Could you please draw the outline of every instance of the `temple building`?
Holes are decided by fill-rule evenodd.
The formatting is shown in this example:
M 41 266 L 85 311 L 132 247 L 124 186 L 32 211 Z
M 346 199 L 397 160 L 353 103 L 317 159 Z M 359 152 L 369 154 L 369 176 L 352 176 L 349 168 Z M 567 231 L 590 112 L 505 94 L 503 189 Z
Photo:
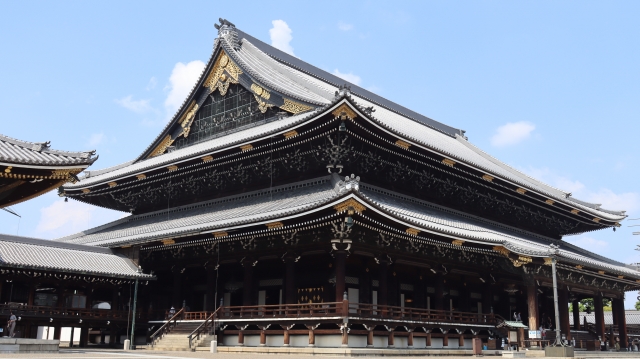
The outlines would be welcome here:
M 131 214 L 122 219 L 57 240 L 60 245 L 79 245 L 124 254 L 158 279 L 143 287 L 137 308 L 147 320 L 137 327 L 156 348 L 205 345 L 213 332 L 224 346 L 471 348 L 471 338 L 479 338 L 491 346 L 502 337 L 524 346 L 532 343 L 523 329 L 536 330 L 553 316 L 551 260 L 556 258 L 561 331 L 570 339 L 585 328 L 590 339 L 613 339 L 606 331 L 601 302 L 611 298 L 621 340 L 627 338 L 623 304 L 625 292 L 640 289 L 640 271 L 568 243 L 562 237 L 589 231 L 615 229 L 627 215 L 579 199 L 515 170 L 471 144 L 463 131 L 430 119 L 328 73 L 268 45 L 221 19 L 210 59 L 193 89 L 171 121 L 138 157 L 121 165 L 97 171 L 84 171 L 84 176 L 59 188 L 60 196 Z M 571 332 L 568 304 L 584 298 L 594 298 L 595 322 L 582 329 L 579 319 Z M 173 306 L 182 322 L 167 321 L 167 310 Z
M 83 152 L 73 152 L 53 150 L 50 147 L 50 142 L 33 143 L 14 139 L 0 134 L 0 208 L 10 206 L 30 199 L 57 188 L 69 181 L 77 181 L 76 175 L 91 165 L 97 158 L 95 151 Z

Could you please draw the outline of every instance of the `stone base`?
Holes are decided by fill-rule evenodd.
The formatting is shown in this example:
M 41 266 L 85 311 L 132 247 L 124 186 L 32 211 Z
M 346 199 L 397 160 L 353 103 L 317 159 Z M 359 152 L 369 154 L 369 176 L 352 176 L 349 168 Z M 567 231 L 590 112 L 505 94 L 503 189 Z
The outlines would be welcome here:
M 525 358 L 526 356 L 526 352 L 524 351 L 503 351 L 502 353 L 502 357 L 507 358 Z
M 552 346 L 548 346 L 546 347 L 545 348 L 545 357 L 574 357 L 574 348 L 572 347 Z
M 58 353 L 60 341 L 58 340 L 30 339 L 18 338 L 0 338 L 0 353 Z

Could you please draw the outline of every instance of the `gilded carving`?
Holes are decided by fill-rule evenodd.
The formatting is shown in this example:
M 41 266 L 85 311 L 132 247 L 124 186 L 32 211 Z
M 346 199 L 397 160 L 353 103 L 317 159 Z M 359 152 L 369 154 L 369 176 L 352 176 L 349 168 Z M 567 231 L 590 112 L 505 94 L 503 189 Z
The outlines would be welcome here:
M 144 174 L 139 174 L 135 176 L 137 177 L 136 178 L 139 180 L 146 179 L 146 175 Z
M 240 147 L 240 148 L 242 152 L 249 151 L 249 150 L 253 149 L 253 145 L 249 144 L 247 144 Z
M 343 104 L 333 111 L 332 112 L 333 115 L 337 118 L 339 118 L 343 120 L 347 119 L 347 118 L 351 120 L 355 119 L 357 116 L 356 112 L 349 106 L 348 105 L 343 103 Z
M 404 149 L 408 149 L 411 145 L 410 144 L 406 142 L 401 140 L 398 140 L 394 143 L 398 146 Z
M 152 152 L 148 157 L 154 157 L 163 154 L 167 149 L 174 141 L 171 137 L 171 135 L 167 135 L 160 143 Z
M 183 116 L 179 122 L 183 128 L 183 131 L 181 135 L 182 135 L 186 138 L 189 134 L 191 125 L 192 125 L 196 113 L 199 107 L 197 103 L 193 100 L 187 111 Z
M 293 101 L 286 98 L 284 98 L 284 103 L 280 108 L 284 110 L 292 113 L 295 114 L 307 111 L 312 109 L 312 107 L 299 103 Z
M 273 222 L 265 224 L 266 225 L 268 229 L 273 229 L 280 228 L 284 226 L 282 222 Z
M 406 234 L 407 233 L 411 235 L 416 236 L 420 233 L 420 230 L 413 228 L 407 228 L 406 230 Z
M 162 242 L 164 246 L 169 245 L 175 244 L 175 240 L 170 238 L 168 239 L 164 239 L 160 241 Z
M 508 249 L 502 246 L 495 246 L 494 245 L 493 250 L 507 257 L 509 256 L 510 252 Z
M 552 265 L 552 258 L 547 257 L 545 258 L 544 259 L 544 265 Z
M 258 107 L 261 113 L 265 113 L 268 109 L 274 106 L 274 105 L 269 103 L 265 101 L 259 96 L 256 94 L 254 94 L 255 99 L 258 104 Z
M 270 93 L 269 91 L 254 83 L 251 85 L 251 89 L 255 94 L 256 95 L 267 100 L 270 98 Z
M 172 166 L 168 166 L 167 169 L 170 172 L 176 171 L 178 168 L 178 166 L 176 165 L 170 165 Z
M 453 167 L 456 163 L 456 162 L 450 159 L 446 158 L 445 157 L 442 161 L 442 163 L 448 166 Z
M 236 64 L 231 61 L 226 53 L 222 52 L 214 64 L 213 69 L 204 83 L 204 86 L 209 88 L 211 92 L 215 91 L 217 88 L 222 96 L 226 95 L 226 93 L 231 83 L 238 83 L 238 79 L 242 72 L 240 68 Z
M 452 241 L 452 244 L 458 246 L 462 246 L 465 241 L 460 239 Z
M 341 212 L 348 211 L 350 210 L 361 214 L 366 208 L 365 206 L 361 204 L 357 201 L 355 199 L 351 198 L 334 206 L 334 208 L 337 212 Z
M 494 179 L 494 177 L 490 175 L 486 174 L 485 174 L 481 177 L 485 180 L 489 182 L 492 182 Z
M 204 162 L 209 162 L 213 160 L 213 156 L 212 155 L 208 155 L 203 157 L 200 159 Z
M 283 134 L 283 136 L 287 139 L 298 135 L 298 132 L 296 130 L 292 130 Z
M 516 192 L 520 194 L 524 194 L 528 191 L 522 188 L 518 188 L 517 187 Z
M 552 205 L 556 202 L 554 200 L 548 199 L 544 202 L 550 205 Z
M 228 233 L 225 231 L 221 231 L 217 232 L 214 232 L 213 234 L 214 238 L 219 238 L 228 236 Z
M 85 192 L 85 194 L 90 192 L 90 189 L 89 188 L 85 188 L 81 190 L 84 194 Z
M 116 186 L 117 186 L 117 182 L 113 181 L 112 182 L 108 182 L 107 185 L 111 188 L 112 188 Z
M 573 209 L 572 208 L 571 213 L 575 214 L 579 214 L 580 211 L 577 209 Z
M 599 223 L 600 222 L 600 218 L 594 217 L 593 220 L 594 222 Z

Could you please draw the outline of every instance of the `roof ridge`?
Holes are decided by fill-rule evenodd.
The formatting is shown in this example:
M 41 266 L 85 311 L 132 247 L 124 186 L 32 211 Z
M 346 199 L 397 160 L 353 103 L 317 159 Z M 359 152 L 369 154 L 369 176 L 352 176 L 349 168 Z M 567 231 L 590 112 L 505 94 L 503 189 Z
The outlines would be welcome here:
M 31 237 L 16 236 L 5 234 L 0 234 L 0 241 L 20 243 L 24 244 L 57 248 L 77 251 L 92 252 L 106 254 L 113 254 L 113 251 L 109 248 L 86 245 L 76 244 L 62 242 L 55 240 L 50 240 Z
M 0 141 L 6 142 L 16 146 L 19 146 L 27 150 L 40 153 L 43 152 L 51 154 L 64 156 L 76 158 L 89 159 L 94 153 L 95 155 L 95 150 L 87 151 L 67 151 L 51 149 L 48 146 L 51 141 L 41 142 L 33 142 L 17 139 L 1 134 L 0 135 Z M 40 146 L 39 150 L 34 149 L 34 146 Z

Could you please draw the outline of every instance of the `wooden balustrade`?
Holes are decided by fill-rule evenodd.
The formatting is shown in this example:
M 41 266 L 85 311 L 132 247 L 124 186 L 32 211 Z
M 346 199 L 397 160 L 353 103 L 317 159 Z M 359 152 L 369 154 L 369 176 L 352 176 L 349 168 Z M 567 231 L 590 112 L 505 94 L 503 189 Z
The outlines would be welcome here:
M 76 318 L 87 319 L 104 319 L 115 320 L 119 319 L 126 320 L 131 314 L 127 311 L 121 311 L 105 309 L 88 309 L 70 308 L 26 305 L 6 304 L 0 304 L 0 316 L 8 316 L 11 311 L 17 316 L 28 317 Z M 143 319 L 145 313 L 139 312 L 135 315 L 137 319 Z
M 327 303 L 295 304 L 269 305 L 247 306 L 237 306 L 221 307 L 220 311 L 219 318 L 229 319 L 236 318 L 287 318 L 310 317 L 320 317 L 343 316 L 343 302 L 329 302 Z

